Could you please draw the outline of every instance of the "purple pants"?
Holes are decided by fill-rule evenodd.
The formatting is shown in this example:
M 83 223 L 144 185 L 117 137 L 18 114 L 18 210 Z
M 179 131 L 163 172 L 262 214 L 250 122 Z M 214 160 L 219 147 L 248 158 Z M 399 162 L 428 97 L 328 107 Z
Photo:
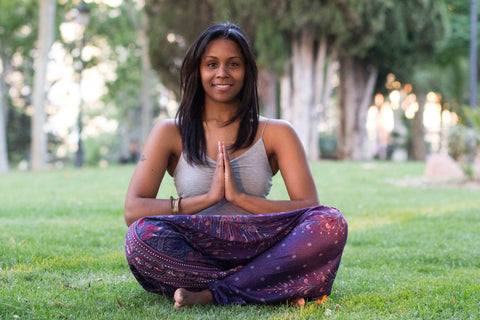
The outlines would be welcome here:
M 156 293 L 172 296 L 176 288 L 185 288 L 192 291 L 207 289 L 211 291 L 216 302 L 221 305 L 232 304 L 243 304 L 278 303 L 288 299 L 303 298 L 314 300 L 330 294 L 347 238 L 347 224 L 343 216 L 337 209 L 324 206 L 318 206 L 289 212 L 259 215 L 217 216 L 190 215 L 186 216 L 156 216 L 140 219 L 129 227 L 126 237 L 126 255 L 131 271 L 145 290 Z

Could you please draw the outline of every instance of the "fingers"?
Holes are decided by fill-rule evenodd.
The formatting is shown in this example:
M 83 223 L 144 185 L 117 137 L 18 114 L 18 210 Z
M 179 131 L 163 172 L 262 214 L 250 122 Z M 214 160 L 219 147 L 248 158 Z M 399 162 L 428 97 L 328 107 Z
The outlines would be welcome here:
M 222 146 L 220 141 L 219 140 L 218 147 L 218 152 L 216 164 L 216 172 L 215 174 L 221 182 L 222 185 L 224 185 L 225 173 L 224 158 L 224 154 Z
M 211 185 L 209 193 L 215 202 L 220 201 L 224 197 L 225 191 L 225 179 L 223 154 L 221 146 L 219 141 L 218 146 L 215 171 L 213 176 Z
M 224 152 L 222 147 L 222 143 L 220 140 L 218 143 L 217 159 L 216 163 L 216 167 L 219 169 L 221 168 L 223 172 L 224 166 Z
M 225 168 L 229 170 L 230 169 L 229 156 L 227 151 L 226 150 L 225 144 L 222 140 L 222 142 L 220 142 L 221 152 L 222 152 L 223 160 L 225 167 Z
M 229 155 L 226 149 L 224 142 L 221 142 L 221 147 L 223 159 L 225 175 L 224 174 L 225 184 L 225 198 L 230 202 L 235 203 L 237 197 L 239 193 L 237 186 L 235 177 L 232 170 L 229 159 Z

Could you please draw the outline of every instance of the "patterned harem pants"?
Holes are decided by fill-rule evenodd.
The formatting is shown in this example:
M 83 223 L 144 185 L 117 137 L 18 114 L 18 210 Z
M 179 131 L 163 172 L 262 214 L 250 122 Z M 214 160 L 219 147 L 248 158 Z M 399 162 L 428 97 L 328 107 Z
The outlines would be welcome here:
M 154 216 L 140 219 L 129 227 L 126 237 L 126 255 L 131 271 L 144 289 L 151 292 L 172 296 L 177 287 L 195 291 L 209 289 L 218 305 L 276 303 L 289 299 L 302 298 L 314 300 L 330 294 L 347 238 L 347 223 L 343 216 L 337 209 L 324 206 L 318 206 L 289 212 L 258 215 L 224 216 L 187 215 L 183 216 Z

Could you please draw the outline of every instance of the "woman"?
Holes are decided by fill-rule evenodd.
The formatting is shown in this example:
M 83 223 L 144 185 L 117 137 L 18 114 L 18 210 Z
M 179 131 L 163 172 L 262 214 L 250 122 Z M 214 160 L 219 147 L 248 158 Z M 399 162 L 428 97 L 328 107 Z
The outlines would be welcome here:
M 287 122 L 259 117 L 257 93 L 257 69 L 251 44 L 241 29 L 233 23 L 216 24 L 204 31 L 187 52 L 181 71 L 182 100 L 175 120 L 160 121 L 154 128 L 147 141 L 130 183 L 125 202 L 125 220 L 129 227 L 126 240 L 126 254 L 131 270 L 141 285 L 148 291 L 173 296 L 176 308 L 200 304 L 217 303 L 221 305 L 234 304 L 274 303 L 289 300 L 291 304 L 301 306 L 308 299 L 318 299 L 330 293 L 347 237 L 347 224 L 339 210 L 318 205 L 317 193 L 302 146 L 295 132 Z M 266 200 L 272 183 L 272 176 L 281 171 L 290 199 L 285 201 Z M 166 170 L 173 177 L 179 198 L 155 199 Z

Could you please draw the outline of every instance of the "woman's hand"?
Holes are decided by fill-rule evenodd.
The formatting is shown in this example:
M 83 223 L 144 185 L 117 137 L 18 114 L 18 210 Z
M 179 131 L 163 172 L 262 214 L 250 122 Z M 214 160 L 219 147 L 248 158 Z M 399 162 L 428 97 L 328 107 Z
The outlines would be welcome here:
M 223 153 L 224 147 L 223 149 L 220 142 L 218 142 L 218 149 L 216 162 L 216 166 L 213 178 L 212 179 L 211 187 L 208 193 L 209 198 L 215 203 L 216 203 L 223 199 L 225 195 L 225 174 L 224 157 Z
M 221 142 L 220 145 L 223 158 L 224 167 L 225 167 L 224 171 L 225 181 L 225 196 L 226 200 L 234 204 L 236 203 L 236 201 L 241 194 L 237 186 L 235 177 L 231 168 L 229 160 L 229 156 L 226 150 L 224 142 Z

